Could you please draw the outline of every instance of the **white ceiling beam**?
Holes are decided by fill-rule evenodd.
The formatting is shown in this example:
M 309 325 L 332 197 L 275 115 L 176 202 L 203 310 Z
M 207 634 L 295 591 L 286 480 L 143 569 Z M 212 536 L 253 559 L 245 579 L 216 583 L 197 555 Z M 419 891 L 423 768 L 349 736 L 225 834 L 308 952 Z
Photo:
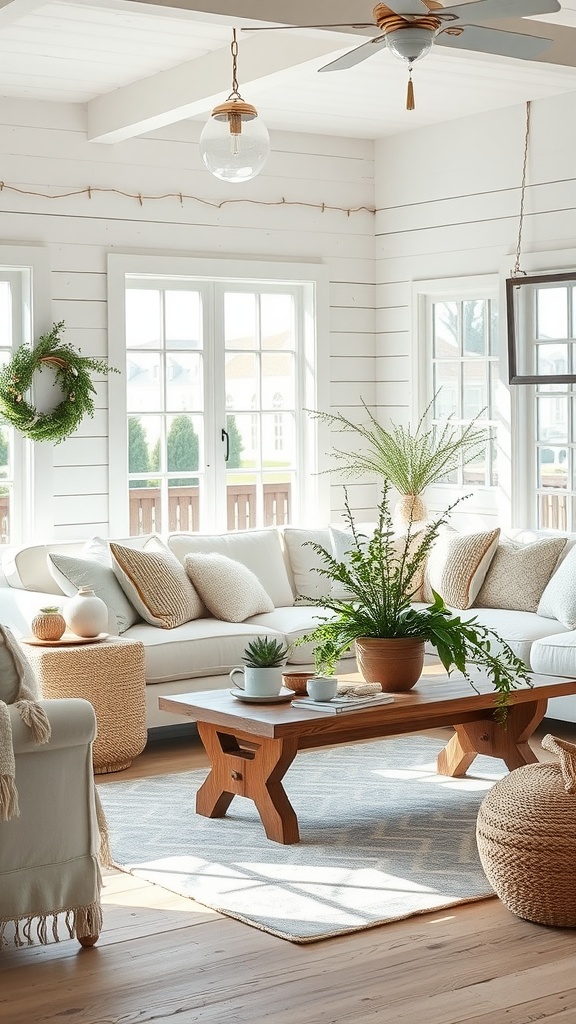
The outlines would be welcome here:
M 215 104 L 223 101 L 230 92 L 232 72 L 230 47 L 226 46 L 185 63 L 96 98 L 88 103 L 88 141 L 104 143 L 116 143 L 196 115 L 209 112 Z M 296 37 L 286 38 L 284 32 L 271 39 L 267 34 L 242 40 L 239 59 L 240 91 L 248 102 L 250 84 L 262 81 L 286 69 L 331 55 L 339 46 L 334 40 Z
M 4 28 L 15 23 L 20 20 L 26 15 L 41 7 L 46 6 L 46 0 L 0 0 L 0 28 Z

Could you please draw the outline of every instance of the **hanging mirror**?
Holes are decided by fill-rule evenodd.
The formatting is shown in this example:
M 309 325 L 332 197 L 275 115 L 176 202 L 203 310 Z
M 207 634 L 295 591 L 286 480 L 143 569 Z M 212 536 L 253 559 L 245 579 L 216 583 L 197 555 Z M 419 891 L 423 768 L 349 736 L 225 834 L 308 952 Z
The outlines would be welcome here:
M 559 384 L 576 382 L 576 271 L 533 276 L 520 276 L 507 279 L 506 284 L 509 384 Z

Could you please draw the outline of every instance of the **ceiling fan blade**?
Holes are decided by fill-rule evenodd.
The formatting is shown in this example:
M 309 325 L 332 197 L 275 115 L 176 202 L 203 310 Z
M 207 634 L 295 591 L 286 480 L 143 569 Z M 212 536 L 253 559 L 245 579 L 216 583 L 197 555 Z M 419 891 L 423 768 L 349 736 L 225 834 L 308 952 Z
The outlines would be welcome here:
M 360 63 L 374 54 L 382 47 L 386 45 L 386 36 L 382 35 L 373 39 L 350 51 L 339 58 L 324 66 L 319 69 L 320 72 L 335 71 L 348 69 Z
M 561 4 L 556 0 L 477 0 L 452 7 L 447 7 L 437 13 L 441 15 L 455 16 L 455 20 L 460 23 L 469 21 L 474 23 L 512 17 L 526 17 L 558 12 L 561 8 Z
M 385 4 L 389 9 L 399 16 L 409 15 L 417 17 L 426 16 L 430 14 L 430 10 L 423 0 L 392 0 L 392 2 Z
M 274 25 L 247 27 L 243 27 L 240 31 L 249 32 L 272 31 L 302 29 L 337 29 L 341 28 L 356 29 L 360 29 L 369 28 L 373 30 L 376 27 L 373 21 L 369 23 L 348 23 L 326 24 L 318 25 L 314 24 L 306 25 Z
M 486 28 L 473 25 L 461 26 L 462 32 L 458 35 L 449 35 L 447 30 L 440 32 L 436 37 L 434 45 L 438 45 L 528 60 L 533 59 L 545 51 L 550 44 L 552 40 L 541 37 Z

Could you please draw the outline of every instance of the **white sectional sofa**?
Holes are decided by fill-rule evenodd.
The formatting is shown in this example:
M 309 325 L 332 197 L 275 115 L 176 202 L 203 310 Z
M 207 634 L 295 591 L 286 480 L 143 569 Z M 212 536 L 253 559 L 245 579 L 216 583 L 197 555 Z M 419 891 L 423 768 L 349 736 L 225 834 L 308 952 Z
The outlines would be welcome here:
M 206 613 L 173 628 L 162 628 L 144 621 L 136 621 L 121 633 L 124 637 L 143 641 L 145 648 L 147 688 L 147 727 L 155 728 L 183 721 L 180 717 L 158 711 L 158 696 L 226 687 L 230 669 L 242 663 L 244 648 L 256 635 L 273 634 L 289 645 L 316 625 L 323 609 L 305 603 L 307 599 L 325 594 L 326 581 L 313 570 L 318 558 L 305 542 L 310 539 L 338 552 L 342 550 L 343 531 L 283 529 L 273 528 L 210 536 L 178 533 L 163 537 L 163 542 L 181 564 L 189 553 L 217 553 L 245 566 L 256 576 L 268 596 L 270 609 L 239 622 L 230 622 Z M 2 556 L 3 575 L 0 581 L 0 620 L 20 636 L 29 633 L 31 619 L 40 606 L 49 603 L 62 603 L 75 587 L 64 589 L 49 568 L 49 554 L 63 555 L 76 564 L 75 586 L 88 583 L 95 563 L 103 565 L 108 557 L 106 541 L 93 541 L 29 546 L 5 551 Z M 530 610 L 473 606 L 457 613 L 476 617 L 499 633 L 534 672 L 576 676 L 576 628 L 570 628 L 571 609 L 561 612 L 561 619 Z M 573 590 L 576 596 L 576 549 L 570 537 L 552 576 L 575 581 Z M 551 701 L 549 716 L 576 723 L 576 696 Z M 290 648 L 289 664 L 310 667 L 314 652 L 305 645 Z M 121 544 L 141 551 L 154 544 L 154 538 L 142 537 L 119 540 Z M 118 620 L 111 608 L 109 633 L 118 633 Z M 528 544 L 540 539 L 533 535 L 523 539 Z M 355 664 L 349 661 L 345 668 L 352 670 Z M 513 585 L 522 588 L 520 578 Z

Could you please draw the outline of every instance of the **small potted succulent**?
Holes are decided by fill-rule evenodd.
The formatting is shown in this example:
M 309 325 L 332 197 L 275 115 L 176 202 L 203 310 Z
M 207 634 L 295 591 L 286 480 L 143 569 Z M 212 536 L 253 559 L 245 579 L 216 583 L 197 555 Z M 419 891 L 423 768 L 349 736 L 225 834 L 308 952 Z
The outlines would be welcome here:
M 282 672 L 288 652 L 288 647 L 282 642 L 270 636 L 260 636 L 249 642 L 244 651 L 243 659 L 245 667 L 234 668 L 230 674 L 230 679 L 250 696 L 274 696 L 280 693 L 282 686 Z M 236 679 L 237 673 L 241 681 Z

